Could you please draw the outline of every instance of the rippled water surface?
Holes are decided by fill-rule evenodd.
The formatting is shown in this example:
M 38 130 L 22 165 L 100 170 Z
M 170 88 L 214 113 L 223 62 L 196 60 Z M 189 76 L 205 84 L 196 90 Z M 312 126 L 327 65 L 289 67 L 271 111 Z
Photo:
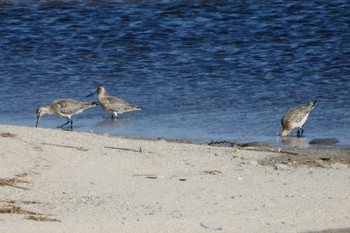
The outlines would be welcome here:
M 280 144 L 280 138 L 275 135 L 281 130 L 280 119 L 289 108 L 303 105 L 314 99 L 319 100 L 305 127 L 305 141 L 317 138 L 338 138 L 341 145 L 350 145 L 350 2 L 345 0 L 333 1 L 190 1 L 95 1 L 2 1 L 0 8 L 0 124 L 34 126 L 36 118 L 35 112 L 38 107 L 50 104 L 52 100 L 62 98 L 92 101 L 96 98 L 84 98 L 101 84 L 105 85 L 108 93 L 140 106 L 144 110 L 123 114 L 118 121 L 113 121 L 100 108 L 90 109 L 74 117 L 75 130 L 110 134 L 131 137 L 181 139 L 197 142 L 207 142 L 212 140 L 247 141 L 264 141 L 273 145 Z M 66 121 L 53 116 L 44 116 L 40 127 L 53 128 Z

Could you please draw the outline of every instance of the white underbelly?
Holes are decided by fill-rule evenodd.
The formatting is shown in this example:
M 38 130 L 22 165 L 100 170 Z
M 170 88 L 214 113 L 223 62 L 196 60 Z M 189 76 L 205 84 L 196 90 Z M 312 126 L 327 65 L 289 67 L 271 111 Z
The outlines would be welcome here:
M 307 120 L 309 113 L 305 115 L 305 117 L 295 126 L 301 128 L 305 123 Z

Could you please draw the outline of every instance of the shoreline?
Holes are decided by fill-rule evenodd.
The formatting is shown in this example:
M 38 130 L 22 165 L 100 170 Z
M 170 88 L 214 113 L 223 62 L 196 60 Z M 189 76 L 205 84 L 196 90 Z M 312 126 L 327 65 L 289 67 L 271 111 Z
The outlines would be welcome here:
M 290 149 L 264 148 L 222 147 L 158 139 L 132 139 L 82 132 L 0 125 L 0 143 L 2 150 L 0 154 L 0 228 L 8 232 L 97 232 L 101 231 L 138 232 L 210 232 L 214 231 L 229 232 L 307 232 L 349 228 L 350 188 L 349 150 L 301 149 Z

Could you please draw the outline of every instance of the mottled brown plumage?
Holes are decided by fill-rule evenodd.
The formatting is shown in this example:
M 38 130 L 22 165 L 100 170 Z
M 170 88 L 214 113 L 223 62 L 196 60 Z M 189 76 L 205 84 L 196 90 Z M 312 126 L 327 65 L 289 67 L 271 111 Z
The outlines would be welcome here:
M 303 127 L 305 124 L 308 118 L 309 113 L 311 112 L 315 105 L 316 101 L 316 100 L 309 103 L 304 106 L 298 107 L 290 110 L 285 114 L 281 120 L 282 128 L 282 136 L 288 136 L 288 134 L 294 129 L 299 127 L 300 131 L 298 131 L 298 136 L 302 136 L 303 132 L 304 132 Z
M 60 117 L 65 117 L 69 120 L 64 124 L 58 127 L 60 127 L 60 128 L 70 123 L 71 125 L 72 130 L 73 128 L 73 122 L 71 118 L 72 116 L 80 113 L 89 108 L 94 107 L 98 104 L 94 103 L 82 102 L 70 99 L 59 99 L 61 100 L 56 100 L 50 105 L 46 107 L 42 107 L 37 110 L 37 118 L 36 127 L 38 127 L 39 121 L 42 116 L 46 114 L 55 115 L 59 116 Z
M 105 95 L 106 91 L 104 87 L 105 86 L 99 86 L 96 92 L 93 93 L 87 96 L 88 97 L 96 93 L 98 93 L 98 101 L 101 106 L 105 112 L 112 114 L 112 119 L 115 115 L 116 118 L 118 114 L 119 114 L 132 111 L 141 110 L 141 108 L 137 106 L 133 105 L 113 96 Z

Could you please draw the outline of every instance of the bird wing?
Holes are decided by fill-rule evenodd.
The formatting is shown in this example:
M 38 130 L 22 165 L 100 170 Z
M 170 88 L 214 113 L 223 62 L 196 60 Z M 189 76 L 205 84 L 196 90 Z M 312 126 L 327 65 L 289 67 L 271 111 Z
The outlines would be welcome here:
M 308 107 L 304 106 L 300 107 L 298 107 L 290 110 L 286 113 L 284 119 L 288 119 L 288 121 L 293 122 L 301 122 L 309 112 L 311 110 Z
M 113 96 L 105 96 L 101 101 L 100 99 L 100 104 L 105 108 L 112 112 L 124 112 L 133 109 L 137 109 L 137 107 L 122 100 Z
M 70 99 L 62 99 L 64 100 L 59 100 L 55 101 L 55 110 L 61 112 L 62 114 L 66 114 L 68 115 L 73 114 L 85 109 L 86 108 L 91 105 L 91 104 L 87 102 L 83 102 L 77 101 Z

